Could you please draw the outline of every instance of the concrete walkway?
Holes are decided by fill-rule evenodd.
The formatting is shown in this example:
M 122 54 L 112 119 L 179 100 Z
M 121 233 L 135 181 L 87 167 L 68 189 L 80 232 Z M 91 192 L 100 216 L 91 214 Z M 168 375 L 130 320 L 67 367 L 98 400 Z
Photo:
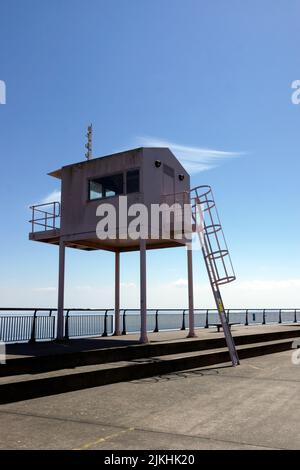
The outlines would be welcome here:
M 0 406 L 0 449 L 199 449 L 300 449 L 300 367 L 291 363 L 291 351 L 261 357 L 247 359 L 237 368 L 221 366 L 183 372 L 131 382 L 127 382 Z

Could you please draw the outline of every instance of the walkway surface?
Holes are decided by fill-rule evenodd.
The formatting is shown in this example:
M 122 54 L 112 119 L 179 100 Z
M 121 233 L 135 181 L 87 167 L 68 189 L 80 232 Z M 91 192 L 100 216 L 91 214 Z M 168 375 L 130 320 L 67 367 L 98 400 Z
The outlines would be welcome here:
M 81 351 L 95 350 L 105 348 L 111 348 L 128 346 L 134 344 L 139 344 L 139 334 L 129 334 L 122 336 L 112 336 L 95 338 L 73 339 L 66 343 L 44 342 L 38 342 L 34 344 L 23 343 L 13 344 L 7 344 L 6 351 L 6 356 L 7 360 L 19 357 L 34 356 L 39 356 L 74 352 Z M 232 329 L 233 336 L 247 335 L 259 333 L 282 331 L 299 328 L 299 323 L 295 324 L 291 324 L 247 326 L 233 326 Z M 187 340 L 188 329 L 185 331 L 164 331 L 157 333 L 148 333 L 150 343 L 169 342 L 181 340 L 183 341 Z M 198 339 L 203 339 L 223 337 L 223 332 L 218 333 L 216 328 L 212 327 L 208 329 L 196 329 Z M 193 341 L 192 338 L 187 341 Z
M 244 360 L 238 368 L 221 366 L 170 374 L 136 381 L 119 383 L 86 390 L 41 398 L 0 406 L 0 449 L 126 449 L 300 449 L 300 367 L 291 363 L 291 351 Z

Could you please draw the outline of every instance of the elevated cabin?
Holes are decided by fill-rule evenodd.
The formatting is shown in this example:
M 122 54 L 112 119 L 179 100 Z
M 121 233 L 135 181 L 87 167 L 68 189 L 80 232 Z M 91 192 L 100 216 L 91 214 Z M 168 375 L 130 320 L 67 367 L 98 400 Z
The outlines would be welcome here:
M 46 206 L 33 206 L 32 230 L 29 236 L 30 240 L 59 244 L 59 238 L 64 237 L 65 246 L 88 250 L 95 249 L 102 249 L 114 251 L 127 251 L 139 249 L 139 240 L 133 240 L 128 235 L 128 225 L 134 216 L 124 217 L 124 213 L 120 216 L 119 210 L 120 196 L 127 196 L 127 207 L 140 203 L 144 204 L 148 208 L 149 218 L 147 249 L 182 245 L 185 240 L 174 239 L 174 233 L 171 229 L 170 239 L 155 238 L 151 237 L 151 205 L 166 203 L 170 205 L 175 202 L 181 205 L 185 200 L 184 195 L 188 196 L 190 188 L 190 179 L 188 174 L 176 158 L 168 148 L 138 148 L 65 166 L 48 174 L 61 180 L 61 203 L 55 202 Z M 100 204 L 112 204 L 116 210 L 116 239 L 99 239 L 96 232 L 97 223 L 100 219 L 96 212 Z M 162 229 L 160 218 L 159 234 L 161 235 Z M 47 221 L 43 212 L 47 212 Z
M 61 180 L 61 200 L 45 205 L 32 206 L 32 228 L 29 236 L 30 240 L 59 245 L 58 315 L 57 320 L 57 339 L 62 340 L 64 336 L 64 297 L 65 247 L 87 250 L 105 249 L 115 252 L 115 334 L 120 335 L 120 253 L 125 251 L 140 250 L 140 286 L 141 342 L 148 342 L 146 321 L 147 313 L 146 290 L 146 249 L 184 246 L 186 242 L 183 232 L 183 227 L 174 226 L 174 219 L 171 220 L 169 237 L 163 234 L 164 224 L 161 216 L 156 230 L 156 236 L 152 236 L 151 227 L 151 216 L 147 221 L 148 234 L 147 239 L 132 238 L 129 233 L 130 221 L 137 216 L 124 217 L 124 208 L 120 203 L 127 195 L 127 206 L 132 208 L 134 204 L 144 204 L 150 216 L 152 205 L 165 203 L 170 206 L 175 203 L 180 206 L 190 202 L 190 176 L 168 148 L 148 148 L 142 147 L 65 166 L 48 174 Z M 112 205 L 116 211 L 116 238 L 99 236 L 97 226 L 100 218 L 98 210 L 104 209 L 106 204 Z M 192 251 L 187 249 L 188 267 L 189 309 L 190 313 L 189 324 L 190 336 L 194 336 L 192 269 Z

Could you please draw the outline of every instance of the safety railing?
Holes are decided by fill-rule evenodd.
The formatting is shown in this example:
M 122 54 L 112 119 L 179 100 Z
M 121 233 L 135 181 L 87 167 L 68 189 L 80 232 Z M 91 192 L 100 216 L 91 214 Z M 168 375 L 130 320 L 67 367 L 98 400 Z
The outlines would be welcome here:
M 56 336 L 57 314 L 57 309 L 45 308 L 0 308 L 0 341 L 8 343 L 11 342 L 31 342 L 47 340 L 53 340 Z M 113 333 L 113 310 L 109 309 L 77 309 L 66 309 L 64 312 L 64 335 L 66 339 L 78 337 L 101 336 L 106 336 Z
M 57 310 L 49 308 L 0 308 L 0 341 L 7 342 L 30 342 L 52 340 L 56 337 Z M 112 335 L 114 331 L 114 309 L 77 309 L 73 308 L 64 310 L 64 333 L 65 339 L 74 338 Z M 235 323 L 242 326 L 278 324 L 300 323 L 300 309 L 281 308 L 279 309 L 227 309 L 226 313 L 229 323 Z M 189 320 L 188 309 L 147 309 L 147 330 L 154 332 L 173 330 L 186 330 L 189 326 Z M 139 332 L 140 326 L 140 309 L 121 309 L 120 313 L 121 319 L 121 331 L 123 335 Z M 194 309 L 195 328 L 208 328 L 219 323 L 219 317 L 216 309 Z
M 30 221 L 31 225 L 31 232 L 40 231 L 54 230 L 59 228 L 60 212 L 60 202 L 50 202 L 52 203 L 47 203 L 30 206 L 30 208 L 32 211 L 32 217 Z
M 226 309 L 226 315 L 229 322 L 238 324 L 242 326 L 257 325 L 288 323 L 300 323 L 300 309 Z M 147 328 L 149 332 L 156 332 L 170 330 L 186 330 L 189 326 L 189 320 L 188 309 L 147 309 Z M 195 328 L 208 328 L 220 323 L 217 309 L 194 309 L 194 316 Z M 133 333 L 138 332 L 140 327 L 139 309 L 123 309 L 121 313 L 122 334 Z

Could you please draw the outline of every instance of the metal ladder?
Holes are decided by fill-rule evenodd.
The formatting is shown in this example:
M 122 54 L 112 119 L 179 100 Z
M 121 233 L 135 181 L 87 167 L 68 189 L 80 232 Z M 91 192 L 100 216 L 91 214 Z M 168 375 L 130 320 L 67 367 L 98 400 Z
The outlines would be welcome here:
M 235 345 L 227 319 L 220 291 L 219 286 L 235 280 L 235 275 L 227 246 L 220 221 L 211 187 L 209 186 L 199 186 L 190 190 L 190 197 L 192 209 L 192 218 L 195 225 L 193 230 L 198 233 L 201 248 L 218 312 L 230 356 L 233 366 L 239 365 L 239 360 Z

